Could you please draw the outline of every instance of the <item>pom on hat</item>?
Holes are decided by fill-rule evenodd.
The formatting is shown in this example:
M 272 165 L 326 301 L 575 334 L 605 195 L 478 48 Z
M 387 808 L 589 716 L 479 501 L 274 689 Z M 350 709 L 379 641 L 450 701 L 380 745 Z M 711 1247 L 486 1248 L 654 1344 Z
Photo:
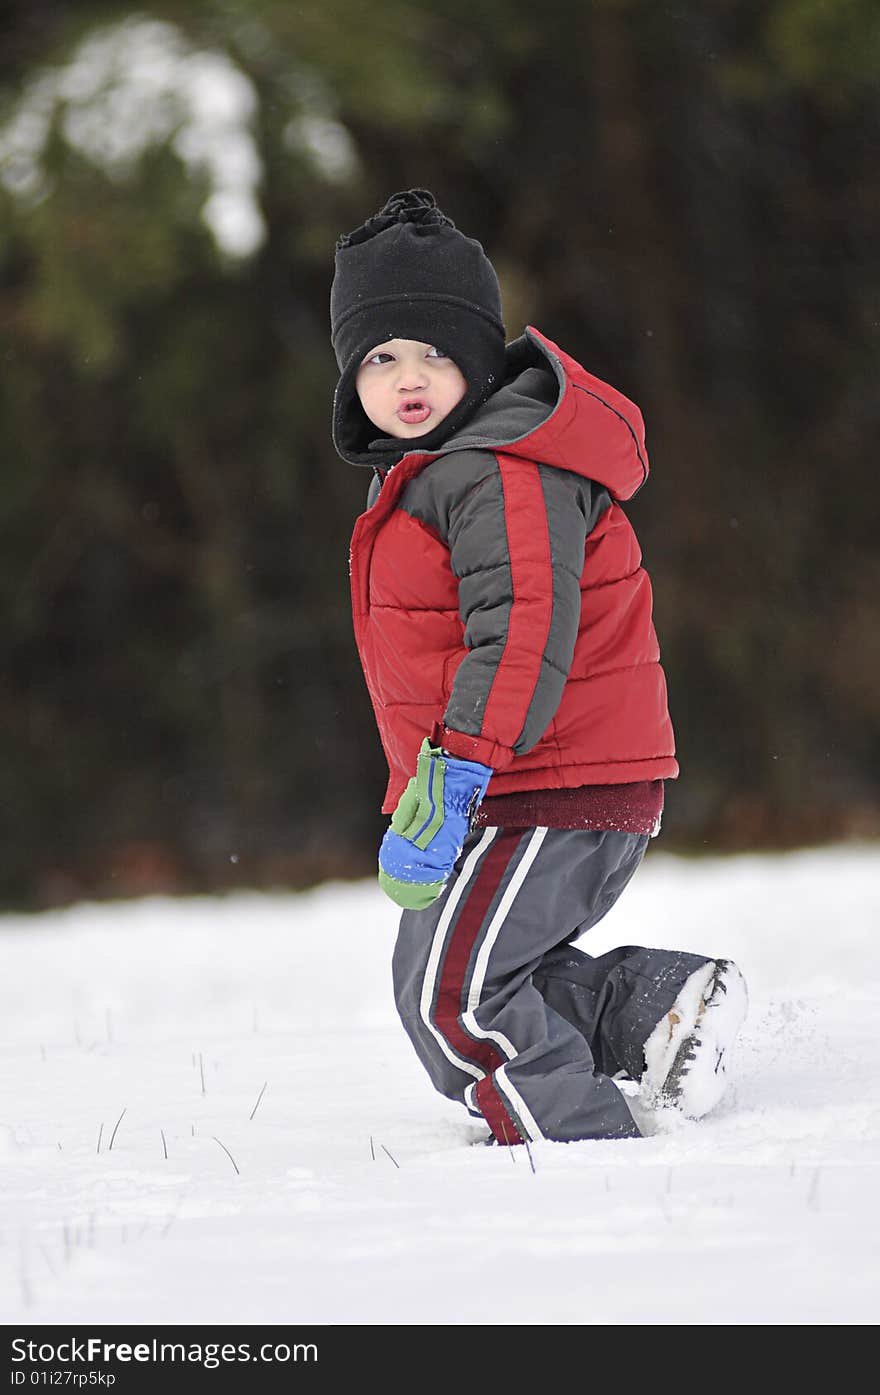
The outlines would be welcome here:
M 337 241 L 336 250 L 363 242 L 392 226 L 397 222 L 444 225 L 455 228 L 453 221 L 438 208 L 433 194 L 428 190 L 417 188 L 392 194 L 381 210 L 367 220 L 362 226 L 347 234 L 342 234 Z

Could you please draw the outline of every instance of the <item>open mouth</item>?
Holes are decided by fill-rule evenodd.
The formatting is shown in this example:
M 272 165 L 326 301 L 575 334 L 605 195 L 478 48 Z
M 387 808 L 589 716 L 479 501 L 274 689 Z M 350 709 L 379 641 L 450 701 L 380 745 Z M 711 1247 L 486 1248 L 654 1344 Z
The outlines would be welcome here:
M 421 424 L 427 419 L 431 412 L 431 407 L 419 400 L 413 400 L 402 404 L 397 410 L 397 417 L 406 424 Z

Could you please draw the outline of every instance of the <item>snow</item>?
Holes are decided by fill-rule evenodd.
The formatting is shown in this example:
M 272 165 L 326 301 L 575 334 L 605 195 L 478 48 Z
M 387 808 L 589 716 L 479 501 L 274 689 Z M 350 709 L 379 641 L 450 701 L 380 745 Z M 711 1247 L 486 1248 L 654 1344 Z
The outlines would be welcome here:
M 35 72 L 0 130 L 0 181 L 18 198 L 35 201 L 47 196 L 51 186 L 42 162 L 54 115 L 60 112 L 62 132 L 69 145 L 118 180 L 130 180 L 144 151 L 169 140 L 191 177 L 203 176 L 210 190 L 200 213 L 220 250 L 233 258 L 247 258 L 263 244 L 266 232 L 257 194 L 264 173 L 253 130 L 258 104 L 255 89 L 245 74 L 224 53 L 192 49 L 177 26 L 137 15 L 89 32 L 64 64 Z
M 284 131 L 285 144 L 294 152 L 303 153 L 308 157 L 313 169 L 329 183 L 343 183 L 357 173 L 358 159 L 355 144 L 349 132 L 341 122 L 320 113 L 306 111 L 290 121 Z
M 749 981 L 751 1000 L 730 1095 L 701 1123 L 676 1118 L 645 1140 L 531 1145 L 534 1172 L 523 1149 L 470 1146 L 487 1132 L 461 1108 L 432 1091 L 396 1018 L 389 984 L 396 911 L 372 883 L 328 885 L 308 893 L 83 905 L 35 916 L 0 916 L 0 1053 L 0 1302 L 6 1323 L 711 1324 L 869 1323 L 877 1319 L 880 1090 L 876 1060 L 879 987 L 875 935 L 880 914 L 880 848 L 844 846 L 779 856 L 680 859 L 655 848 L 615 909 L 581 944 L 596 953 L 622 942 L 656 943 L 735 958 Z

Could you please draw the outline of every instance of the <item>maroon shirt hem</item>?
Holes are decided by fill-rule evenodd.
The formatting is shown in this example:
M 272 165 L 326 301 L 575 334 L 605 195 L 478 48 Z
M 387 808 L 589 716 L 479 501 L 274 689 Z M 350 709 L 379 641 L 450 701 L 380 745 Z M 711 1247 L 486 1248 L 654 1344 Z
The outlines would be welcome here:
M 484 798 L 474 822 L 479 827 L 492 826 L 514 828 L 546 827 L 565 829 L 609 830 L 652 835 L 658 831 L 664 802 L 664 783 L 663 779 L 616 785 L 590 785 L 569 789 L 525 791 Z

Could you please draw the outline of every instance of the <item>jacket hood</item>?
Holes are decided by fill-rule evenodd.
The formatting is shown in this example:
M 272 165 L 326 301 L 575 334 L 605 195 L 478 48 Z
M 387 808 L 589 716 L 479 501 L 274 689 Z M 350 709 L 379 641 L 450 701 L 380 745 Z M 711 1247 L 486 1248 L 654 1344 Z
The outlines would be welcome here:
M 575 472 L 603 485 L 616 500 L 629 500 L 644 483 L 649 469 L 642 412 L 627 397 L 592 374 L 530 325 L 522 336 L 506 347 L 506 378 L 503 386 L 431 456 L 467 449 L 489 449 Z

